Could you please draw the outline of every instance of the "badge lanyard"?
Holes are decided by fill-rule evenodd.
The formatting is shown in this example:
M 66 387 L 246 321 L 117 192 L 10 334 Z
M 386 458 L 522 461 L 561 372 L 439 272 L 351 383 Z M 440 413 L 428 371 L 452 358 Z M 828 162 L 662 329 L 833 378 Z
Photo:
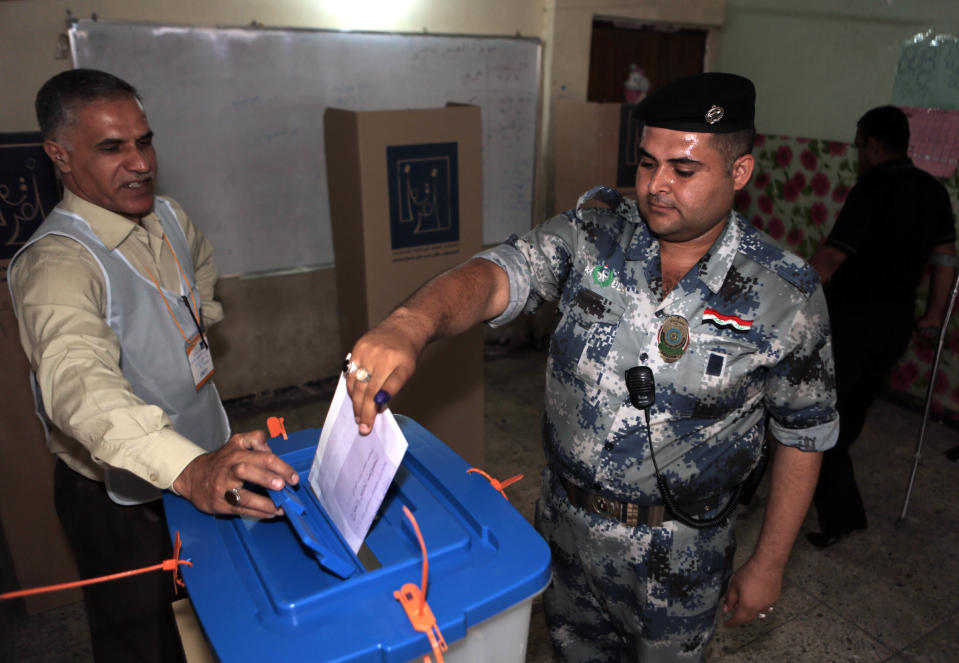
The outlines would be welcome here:
M 198 307 L 192 289 L 173 248 L 167 236 L 164 233 L 164 240 L 169 248 L 176 264 L 183 281 L 187 286 L 190 293 L 189 299 L 185 294 L 181 296 L 188 309 L 197 329 L 197 333 L 191 337 L 187 336 L 173 311 L 156 278 L 148 267 L 143 267 L 155 285 L 185 343 L 185 349 L 197 391 L 209 381 L 214 372 L 212 358 L 203 328 L 200 323 Z

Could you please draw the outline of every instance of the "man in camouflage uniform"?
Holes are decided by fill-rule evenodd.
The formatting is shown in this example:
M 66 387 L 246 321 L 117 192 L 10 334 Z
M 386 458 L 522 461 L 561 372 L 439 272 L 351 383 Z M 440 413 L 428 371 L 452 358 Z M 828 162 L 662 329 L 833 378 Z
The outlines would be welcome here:
M 409 379 L 420 351 L 431 340 L 461 332 L 482 319 L 500 325 L 549 301 L 557 301 L 562 316 L 552 336 L 548 361 L 544 447 L 548 464 L 536 524 L 553 549 L 553 582 L 544 599 L 556 653 L 565 661 L 699 661 L 714 629 L 721 596 L 731 626 L 764 616 L 780 593 L 783 569 L 811 498 L 823 451 L 834 443 L 838 426 L 826 306 L 816 274 L 801 260 L 781 250 L 731 210 L 734 193 L 751 178 L 754 89 L 747 79 L 726 74 L 704 74 L 677 81 L 648 97 L 637 109 L 645 123 L 636 185 L 638 204 L 602 187 L 584 194 L 575 210 L 562 214 L 434 279 L 354 345 L 351 358 L 373 377 L 366 382 L 348 378 L 361 433 L 370 430 L 376 410 L 373 393 L 394 393 Z M 726 508 L 760 457 L 767 415 L 777 444 L 764 529 L 753 555 L 731 579 L 734 517 Z M 627 370 L 641 365 L 650 368 L 645 401 L 627 388 Z

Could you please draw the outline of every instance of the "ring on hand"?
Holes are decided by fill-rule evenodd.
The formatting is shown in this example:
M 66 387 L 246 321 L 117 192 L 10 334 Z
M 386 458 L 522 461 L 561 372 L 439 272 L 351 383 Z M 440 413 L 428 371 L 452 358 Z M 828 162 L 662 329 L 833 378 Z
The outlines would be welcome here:
M 758 614 L 758 618 L 761 619 L 761 620 L 766 618 L 767 617 L 766 613 L 762 612 L 759 612 Z
M 224 495 L 224 499 L 232 506 L 239 506 L 241 502 L 240 494 L 238 486 L 226 491 Z
M 356 371 L 356 379 L 360 382 L 366 383 L 370 380 L 371 376 L 371 372 L 366 369 L 360 366 Z
M 359 367 L 356 363 L 351 360 L 351 353 L 348 353 L 345 358 L 343 364 L 342 368 L 342 372 L 346 374 L 350 374 L 356 372 Z

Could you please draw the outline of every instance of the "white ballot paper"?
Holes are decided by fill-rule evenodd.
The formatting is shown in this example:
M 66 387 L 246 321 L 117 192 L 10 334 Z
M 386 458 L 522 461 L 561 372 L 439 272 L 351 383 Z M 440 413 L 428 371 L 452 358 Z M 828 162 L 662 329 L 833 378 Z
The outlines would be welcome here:
M 371 434 L 364 436 L 359 434 L 345 380 L 341 375 L 324 424 L 308 477 L 310 486 L 354 553 L 359 550 L 407 449 L 408 444 L 390 410 L 386 409 L 377 415 Z

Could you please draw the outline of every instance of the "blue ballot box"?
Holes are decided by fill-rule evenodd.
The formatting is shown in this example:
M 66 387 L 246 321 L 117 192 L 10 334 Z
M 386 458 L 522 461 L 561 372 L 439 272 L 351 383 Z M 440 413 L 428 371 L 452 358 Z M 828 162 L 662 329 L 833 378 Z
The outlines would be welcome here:
M 449 647 L 445 661 L 524 661 L 531 601 L 550 581 L 550 553 L 546 543 L 519 512 L 479 473 L 468 473 L 467 463 L 411 418 L 395 417 L 410 445 L 358 558 L 328 520 L 306 480 L 321 430 L 311 428 L 269 441 L 272 449 L 300 473 L 300 485 L 272 496 L 283 505 L 288 517 L 267 521 L 211 516 L 198 511 L 187 501 L 169 493 L 163 497 L 171 535 L 180 531 L 183 557 L 194 565 L 181 567 L 192 604 L 213 651 L 223 663 L 276 660 L 402 662 L 418 659 L 432 650 L 427 635 L 414 630 L 395 593 L 406 583 L 421 584 L 422 554 L 415 532 L 402 511 L 404 505 L 414 514 L 427 547 L 429 568 L 426 600 Z

